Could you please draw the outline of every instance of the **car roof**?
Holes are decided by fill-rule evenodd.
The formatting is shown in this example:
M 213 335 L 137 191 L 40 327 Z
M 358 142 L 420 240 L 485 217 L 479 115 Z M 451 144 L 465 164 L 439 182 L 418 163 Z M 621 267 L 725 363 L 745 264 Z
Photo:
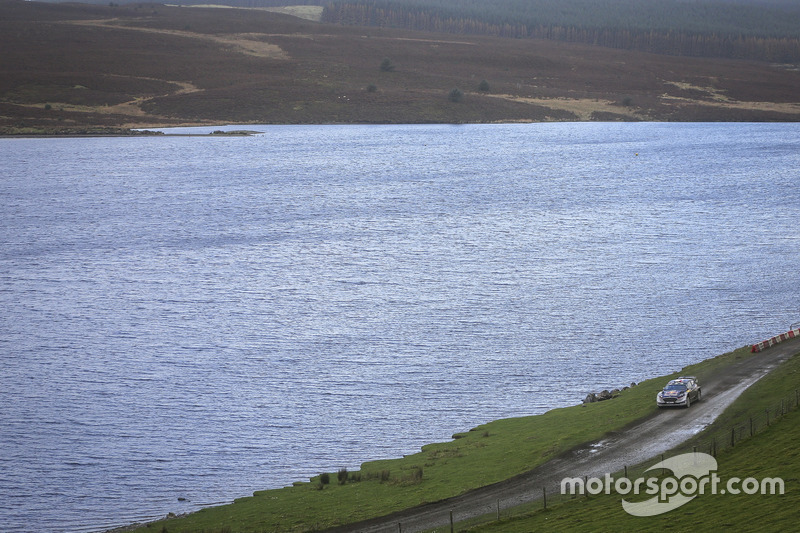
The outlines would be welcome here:
M 687 382 L 692 381 L 696 381 L 696 378 L 692 377 L 680 377 L 669 381 L 668 384 L 684 384 Z

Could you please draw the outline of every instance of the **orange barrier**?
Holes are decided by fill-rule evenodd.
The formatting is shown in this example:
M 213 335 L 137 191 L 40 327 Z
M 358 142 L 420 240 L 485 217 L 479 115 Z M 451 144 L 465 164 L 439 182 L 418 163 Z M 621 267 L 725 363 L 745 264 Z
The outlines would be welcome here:
M 797 328 L 771 338 L 756 344 L 752 345 L 751 352 L 756 353 L 782 342 L 796 337 L 800 337 L 800 328 Z

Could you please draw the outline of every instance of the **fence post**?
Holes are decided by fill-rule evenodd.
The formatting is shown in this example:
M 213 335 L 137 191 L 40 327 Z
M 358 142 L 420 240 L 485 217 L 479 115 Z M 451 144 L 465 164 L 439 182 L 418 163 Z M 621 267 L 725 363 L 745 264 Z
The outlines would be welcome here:
M 451 509 L 449 513 L 450 521 L 450 529 L 451 533 L 454 533 L 454 525 L 453 512 Z
M 751 416 L 749 420 L 750 430 L 750 436 L 752 437 L 754 434 L 753 420 Z
M 624 465 L 624 476 L 627 480 L 628 476 L 628 472 L 627 465 Z
M 734 447 L 735 445 L 735 428 L 732 428 L 731 433 L 731 447 Z
M 402 525 L 399 521 L 398 524 L 398 533 L 402 533 Z
M 584 490 L 586 498 L 587 500 L 589 497 L 589 491 L 585 489 L 588 483 L 588 475 L 585 475 L 584 478 Z

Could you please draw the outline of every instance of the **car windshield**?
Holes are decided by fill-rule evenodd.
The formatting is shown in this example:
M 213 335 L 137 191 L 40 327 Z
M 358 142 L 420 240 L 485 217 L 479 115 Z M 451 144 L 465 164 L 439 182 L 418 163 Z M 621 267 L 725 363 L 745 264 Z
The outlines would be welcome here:
M 684 391 L 687 389 L 686 385 L 682 384 L 668 384 L 665 388 L 664 390 L 671 391 L 671 390 L 680 391 Z

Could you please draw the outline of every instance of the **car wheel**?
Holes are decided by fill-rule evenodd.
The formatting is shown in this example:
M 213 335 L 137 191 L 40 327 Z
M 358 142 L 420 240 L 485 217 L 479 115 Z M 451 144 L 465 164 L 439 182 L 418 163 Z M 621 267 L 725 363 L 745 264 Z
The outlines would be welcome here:
M 701 397 L 701 392 L 702 391 L 698 390 L 697 397 L 696 401 L 700 401 Z
M 691 400 L 689 396 L 687 394 L 686 401 L 686 408 L 688 409 L 691 405 Z

